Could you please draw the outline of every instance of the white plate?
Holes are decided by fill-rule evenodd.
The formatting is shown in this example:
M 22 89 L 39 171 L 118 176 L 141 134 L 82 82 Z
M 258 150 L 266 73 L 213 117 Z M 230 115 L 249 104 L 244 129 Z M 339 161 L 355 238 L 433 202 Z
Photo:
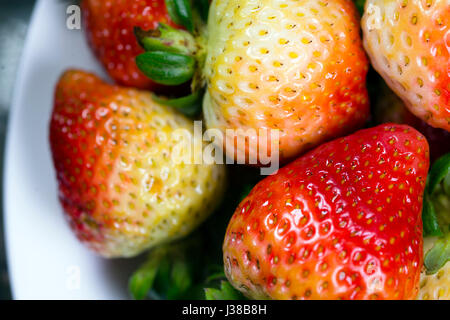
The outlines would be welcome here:
M 29 30 L 15 89 L 9 124 L 7 140 L 4 188 L 4 208 L 8 265 L 13 294 L 15 299 L 117 299 L 128 298 L 126 287 L 129 274 L 136 265 L 136 260 L 118 260 L 108 261 L 95 256 L 78 242 L 68 227 L 57 199 L 57 186 L 50 153 L 48 138 L 48 125 L 52 108 L 54 87 L 61 73 L 68 68 L 80 68 L 95 72 L 102 76 L 106 75 L 89 50 L 82 30 L 69 30 L 66 26 L 66 16 L 67 2 L 56 0 L 40 0 L 36 5 Z

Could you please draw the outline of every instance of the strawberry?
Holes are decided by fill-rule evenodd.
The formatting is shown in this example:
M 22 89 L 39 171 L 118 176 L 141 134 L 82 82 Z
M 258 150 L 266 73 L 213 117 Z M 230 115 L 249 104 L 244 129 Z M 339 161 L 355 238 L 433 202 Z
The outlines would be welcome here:
M 379 89 L 379 94 L 377 100 L 374 104 L 375 114 L 375 119 L 378 124 L 392 122 L 402 124 L 406 124 L 413 127 L 425 136 L 430 146 L 430 157 L 432 163 L 440 157 L 450 151 L 450 132 L 439 128 L 434 128 L 412 114 L 406 107 L 402 100 L 397 96 L 383 83 Z
M 438 127 L 450 131 L 450 53 L 449 49 L 450 3 L 446 0 L 367 0 L 362 23 L 364 34 L 364 44 L 374 67 L 382 76 L 395 93 L 401 98 L 412 113 L 434 127 Z
M 137 67 L 135 61 L 135 57 L 143 51 L 136 39 L 133 31 L 134 27 L 140 27 L 146 30 L 155 28 L 160 23 L 164 23 L 176 26 L 169 14 L 164 0 L 82 0 L 82 8 L 84 16 L 85 28 L 90 44 L 97 56 L 106 69 L 109 74 L 117 83 L 127 86 L 145 89 L 154 89 L 158 86 L 143 74 Z
M 194 90 L 205 81 L 207 86 L 203 109 L 208 128 L 218 129 L 223 132 L 227 129 L 243 129 L 244 134 L 236 136 L 241 137 L 248 133 L 249 140 L 258 140 L 258 129 L 280 129 L 280 160 L 285 161 L 326 140 L 351 132 L 364 124 L 368 116 L 368 97 L 365 84 L 368 64 L 360 39 L 358 13 L 352 0 L 308 0 L 275 2 L 267 0 L 258 1 L 226 0 L 212 2 L 208 22 L 206 36 L 200 38 L 198 51 L 181 59 L 179 53 L 166 52 L 165 56 L 158 52 L 149 51 L 137 57 L 138 66 L 151 78 L 166 83 L 167 79 L 161 79 L 161 74 L 171 79 L 175 77 L 181 81 L 194 77 L 192 84 Z M 226 151 L 231 158 L 258 158 L 257 149 L 247 145 L 246 149 Z M 180 61 L 180 67 L 168 73 L 169 64 L 164 61 Z M 192 59 L 196 60 L 197 72 L 191 68 L 183 72 L 182 67 L 195 65 Z M 265 149 L 266 140 L 260 138 L 257 147 Z M 236 137 L 227 135 L 229 145 L 233 145 Z M 158 58 L 164 68 L 159 69 Z M 247 129 L 254 129 L 253 133 Z
M 388 124 L 360 131 L 352 135 L 324 144 L 283 168 L 276 174 L 263 179 L 240 204 L 229 223 L 223 246 L 225 269 L 226 274 L 232 285 L 251 298 L 294 299 L 412 299 L 417 296 L 422 258 L 422 199 L 429 165 L 428 146 L 425 138 L 410 126 Z
M 424 271 L 421 275 L 419 299 L 424 300 L 450 300 L 450 262 L 447 262 L 437 273 L 428 275 Z M 432 248 L 435 241 L 433 238 L 424 238 L 424 252 L 425 252 Z
M 182 115 L 153 101 L 150 93 L 108 85 L 94 75 L 79 71 L 68 71 L 61 78 L 56 89 L 55 100 L 50 127 L 50 144 L 59 187 L 59 198 L 71 226 L 78 238 L 97 253 L 106 257 L 126 257 L 133 256 L 152 246 L 186 235 L 204 220 L 214 209 L 221 197 L 224 172 L 223 166 L 213 165 L 191 165 L 173 161 L 177 141 L 170 136 L 178 128 L 193 132 L 192 123 Z

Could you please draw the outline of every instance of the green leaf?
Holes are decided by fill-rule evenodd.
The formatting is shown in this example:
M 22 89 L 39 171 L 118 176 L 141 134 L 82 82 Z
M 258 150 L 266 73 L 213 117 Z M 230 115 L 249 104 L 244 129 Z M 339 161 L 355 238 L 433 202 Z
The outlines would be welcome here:
M 208 19 L 209 11 L 209 7 L 210 5 L 209 0 L 194 0 L 195 4 L 202 19 L 206 22 Z
M 429 174 L 428 178 L 428 182 L 427 191 L 430 195 L 434 193 L 438 188 L 441 183 L 445 180 L 450 184 L 450 178 L 447 177 L 450 175 L 450 152 L 437 160 L 433 166 Z
M 197 49 L 196 41 L 192 35 L 186 31 L 173 28 L 165 24 L 160 23 L 156 29 L 146 31 L 139 27 L 135 27 L 134 30 L 135 35 L 140 45 L 147 51 L 159 51 L 177 53 L 187 55 L 193 55 Z
M 204 278 L 203 270 L 200 268 L 204 265 L 203 254 L 201 250 L 203 239 L 197 233 L 193 235 L 183 239 L 174 242 L 161 245 L 150 252 L 148 259 L 133 276 L 130 281 L 130 289 L 132 292 L 132 296 L 141 299 L 145 298 L 170 300 L 189 299 L 196 297 L 199 299 L 204 297 L 203 288 L 200 284 Z M 140 285 L 139 279 L 136 275 L 141 275 L 152 270 L 151 281 L 144 281 L 144 285 Z M 131 284 L 133 280 L 133 287 Z
M 442 236 L 443 232 L 447 232 L 450 219 L 450 212 L 448 204 L 450 193 L 447 193 L 448 185 L 450 182 L 450 153 L 445 155 L 436 161 L 429 173 L 424 197 L 423 212 L 422 214 L 424 227 L 424 236 Z
M 179 295 L 187 291 L 191 287 L 192 283 L 192 270 L 190 270 L 188 263 L 182 259 L 178 259 L 173 262 L 171 273 L 171 285 L 168 291 L 167 298 L 171 300 L 172 299 L 178 299 Z
M 147 76 L 155 82 L 165 85 L 180 85 L 190 80 L 194 74 L 196 65 L 195 60 L 193 57 L 181 54 L 161 51 L 153 51 L 144 53 L 136 57 L 136 63 L 139 69 Z
M 205 290 L 205 294 L 206 300 L 246 300 L 246 299 L 242 294 L 232 287 L 230 283 L 226 281 L 222 281 L 221 284 L 220 289 L 210 288 L 206 288 Z
M 129 290 L 133 298 L 137 300 L 141 300 L 146 298 L 148 294 L 154 283 L 155 279 L 160 263 L 164 256 L 163 251 L 156 249 L 151 252 L 147 261 L 138 270 L 134 272 L 129 281 Z
M 422 216 L 423 222 L 424 237 L 425 236 L 441 236 L 442 234 L 441 228 L 440 228 L 436 213 L 433 202 L 431 201 L 429 196 L 425 195 L 424 199 Z
M 199 92 L 196 92 L 190 95 L 184 97 L 171 99 L 162 98 L 155 95 L 153 96 L 153 100 L 158 103 L 162 105 L 169 106 L 176 109 L 184 114 L 188 116 L 193 116 L 197 114 L 201 111 L 202 103 L 203 91 Z
M 435 242 L 432 249 L 425 254 L 424 264 L 427 270 L 427 274 L 433 274 L 440 270 L 450 258 L 450 168 L 450 152 L 437 160 L 433 166 L 429 174 L 424 199 L 424 208 L 423 212 L 424 226 L 424 232 L 426 235 L 443 236 Z
M 168 11 L 171 18 L 176 24 L 184 26 L 188 31 L 193 32 L 194 27 L 193 20 L 192 9 L 189 0 L 164 0 Z
M 207 283 L 212 282 L 217 280 L 226 279 L 225 272 L 224 274 L 223 268 L 221 265 L 222 271 L 209 275 L 207 279 L 206 280 Z
M 429 250 L 425 256 L 424 263 L 427 270 L 427 274 L 433 274 L 440 270 L 450 259 L 450 233 L 445 237 L 437 240 L 432 249 Z
M 171 286 L 171 264 L 170 257 L 166 257 L 168 258 L 162 260 L 152 288 L 151 287 L 153 296 L 158 296 L 161 300 L 167 299 L 167 294 Z
M 443 189 L 445 194 L 450 195 L 450 174 L 447 174 L 447 175 L 443 182 Z
M 146 298 L 148 293 L 152 286 L 157 272 L 157 268 L 147 271 L 141 270 L 136 271 L 130 279 L 129 282 L 129 290 L 133 298 L 137 300 L 142 300 Z

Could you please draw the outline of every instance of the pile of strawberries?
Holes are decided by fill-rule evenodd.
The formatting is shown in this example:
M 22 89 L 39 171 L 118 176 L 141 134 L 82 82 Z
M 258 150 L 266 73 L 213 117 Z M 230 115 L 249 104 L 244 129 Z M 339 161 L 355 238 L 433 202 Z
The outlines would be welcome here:
M 232 286 L 251 299 L 450 299 L 450 228 L 450 155 L 450 106 L 450 3 L 446 0 L 366 0 L 362 20 L 353 0 L 216 0 L 210 1 L 166 0 L 83 0 L 82 5 L 88 39 L 93 51 L 117 85 L 108 84 L 92 74 L 76 70 L 66 71 L 57 85 L 50 127 L 50 143 L 59 186 L 59 197 L 71 227 L 82 242 L 103 257 L 129 257 L 187 236 L 219 207 L 226 188 L 226 169 L 224 165 L 183 163 L 174 160 L 178 144 L 170 136 L 180 128 L 194 133 L 193 116 L 199 119 L 201 106 L 206 128 L 219 131 L 259 129 L 278 130 L 281 170 L 260 181 L 242 201 L 229 221 L 223 244 L 224 273 Z M 258 148 L 224 148 L 224 155 L 237 160 L 256 158 L 263 142 L 256 136 L 250 136 Z M 193 133 L 187 141 L 202 148 L 202 144 Z M 388 86 L 372 70 L 368 81 L 369 61 Z M 429 238 L 424 252 L 424 236 L 436 236 Z M 430 172 L 430 150 L 434 167 Z M 214 141 L 222 148 L 225 141 Z

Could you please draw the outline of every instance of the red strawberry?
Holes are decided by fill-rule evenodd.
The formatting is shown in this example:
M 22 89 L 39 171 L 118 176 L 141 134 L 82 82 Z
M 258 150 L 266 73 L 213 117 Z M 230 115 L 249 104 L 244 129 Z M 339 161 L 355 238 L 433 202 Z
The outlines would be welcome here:
M 137 67 L 135 61 L 136 56 L 144 52 L 137 41 L 133 31 L 134 27 L 140 27 L 145 30 L 155 29 L 159 23 L 163 23 L 175 26 L 168 13 L 164 0 L 83 0 L 82 5 L 86 28 L 88 38 L 91 46 L 111 77 L 119 84 L 127 86 L 145 89 L 154 89 L 157 85 L 145 76 L 141 72 Z
M 228 227 L 223 247 L 225 270 L 228 278 L 235 287 L 251 298 L 296 299 L 413 299 L 417 296 L 422 259 L 422 199 L 429 165 L 427 140 L 419 133 L 408 126 L 389 124 L 365 130 L 320 146 L 259 183 L 237 209 Z
M 224 168 L 217 165 L 191 165 L 173 161 L 179 141 L 171 134 L 178 129 L 183 129 L 193 135 L 192 122 L 180 114 L 153 101 L 150 93 L 108 85 L 94 75 L 79 71 L 68 71 L 61 78 L 56 89 L 55 103 L 50 126 L 50 143 L 59 186 L 59 198 L 72 228 L 80 240 L 96 252 L 107 257 L 126 257 L 135 255 L 148 248 L 187 235 L 211 213 L 222 197 Z

